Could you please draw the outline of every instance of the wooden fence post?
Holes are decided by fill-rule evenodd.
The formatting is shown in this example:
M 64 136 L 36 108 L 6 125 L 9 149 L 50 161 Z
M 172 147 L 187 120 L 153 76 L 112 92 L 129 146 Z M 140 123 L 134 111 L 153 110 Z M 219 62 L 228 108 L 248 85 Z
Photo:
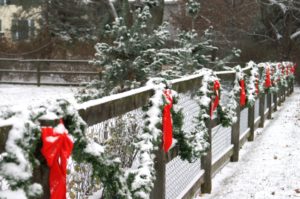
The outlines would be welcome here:
M 294 83 L 295 85 L 294 80 L 292 80 L 292 87 L 291 85 L 292 91 L 291 91 L 293 94 L 294 90 Z
M 231 158 L 232 163 L 233 162 L 237 162 L 239 159 L 240 141 L 239 143 L 240 133 L 240 118 L 241 108 L 239 104 L 236 109 L 237 121 L 232 125 L 231 140 L 231 144 L 233 144 L 233 154 Z
M 269 93 L 267 95 L 267 106 L 269 110 L 268 113 L 267 118 L 270 119 L 272 118 L 272 95 L 273 94 Z
M 276 112 L 278 108 L 278 102 L 277 97 L 278 99 L 278 95 L 279 89 L 278 92 L 274 93 L 273 96 L 274 108 L 274 112 Z
M 253 141 L 254 139 L 254 135 L 255 127 L 254 129 L 255 123 L 255 103 L 254 105 L 248 108 L 248 126 L 250 129 L 250 134 L 248 138 L 248 141 Z
M 291 79 L 288 84 L 289 86 L 289 95 L 293 93 L 294 89 L 294 81 L 295 80 Z
M 212 133 L 211 120 L 209 119 L 206 123 L 208 130 L 208 140 L 207 140 L 209 144 L 210 145 L 208 150 L 207 151 L 206 155 L 201 157 L 201 169 L 204 169 L 205 173 L 204 174 L 204 182 L 201 186 L 201 192 L 204 193 L 211 193 L 212 185 Z
M 283 98 L 282 102 L 284 102 L 286 98 L 286 87 L 283 87 Z
M 3 153 L 5 151 L 5 147 L 9 132 L 10 131 L 12 127 L 11 125 L 6 125 L 8 126 L 1 126 L 0 129 L 0 153 Z
M 265 117 L 264 111 L 265 109 L 265 93 L 261 93 L 263 94 L 260 94 L 259 101 L 259 113 L 261 120 L 260 118 L 260 122 L 259 127 L 262 128 L 264 127 Z
M 281 95 L 282 91 L 280 90 L 282 90 L 282 86 L 280 86 L 278 91 L 277 98 L 277 106 L 281 106 Z
M 156 176 L 156 180 L 155 180 L 153 189 L 150 195 L 150 198 L 153 199 L 165 199 L 165 179 L 166 169 L 165 152 L 164 152 L 162 147 L 160 147 L 160 148 L 156 153 L 155 164 Z
M 41 81 L 41 75 L 40 70 L 40 66 L 37 62 L 36 66 L 37 72 L 36 71 L 37 75 L 37 86 L 40 87 Z

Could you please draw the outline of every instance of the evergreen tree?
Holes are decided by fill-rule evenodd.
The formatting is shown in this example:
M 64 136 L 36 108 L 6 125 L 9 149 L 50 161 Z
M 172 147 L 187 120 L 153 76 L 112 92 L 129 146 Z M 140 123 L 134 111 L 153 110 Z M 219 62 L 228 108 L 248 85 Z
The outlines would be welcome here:
M 164 46 L 169 34 L 166 28 L 166 24 L 163 24 L 156 29 L 150 31 L 147 27 L 147 24 L 151 17 L 150 11 L 148 6 L 137 9 L 134 14 L 134 21 L 131 27 L 127 26 L 121 17 L 116 19 L 111 26 L 107 26 L 107 30 L 106 33 L 113 42 L 111 43 L 97 43 L 95 47 L 96 49 L 95 58 L 92 63 L 98 65 L 101 69 L 101 81 L 94 81 L 84 88 L 80 90 L 77 96 L 79 101 L 83 101 L 125 91 L 139 86 L 145 83 L 149 77 L 155 77 L 161 69 L 163 64 L 167 64 L 168 54 L 158 53 Z

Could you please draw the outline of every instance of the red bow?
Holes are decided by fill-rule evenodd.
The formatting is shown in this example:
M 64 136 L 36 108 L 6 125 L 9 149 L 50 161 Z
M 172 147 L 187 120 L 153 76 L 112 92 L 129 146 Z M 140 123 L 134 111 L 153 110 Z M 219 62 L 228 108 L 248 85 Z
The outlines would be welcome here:
M 271 87 L 271 83 L 270 70 L 268 67 L 266 70 L 266 74 L 265 87 L 267 88 Z
M 48 127 L 42 127 L 42 139 L 43 145 L 41 151 L 46 160 L 48 165 L 50 169 L 49 182 L 50 189 L 51 199 L 66 199 L 66 181 L 67 159 L 71 155 L 73 147 L 73 143 L 69 136 L 68 137 L 68 132 L 65 128 L 63 124 L 62 119 L 59 124 L 56 128 Z
M 214 100 L 215 101 L 211 100 L 211 104 L 212 102 L 211 106 L 210 115 L 212 119 L 213 113 L 216 109 L 218 107 L 220 98 L 219 94 L 220 84 L 218 80 L 215 80 L 214 83 L 214 88 L 213 88 L 215 96 Z
M 243 79 L 241 80 L 240 81 L 240 105 L 243 106 L 246 104 L 246 98 L 245 83 Z
M 163 148 L 165 152 L 168 152 L 172 144 L 172 127 L 171 110 L 173 101 L 170 88 L 163 91 L 165 92 L 163 92 L 167 102 L 169 102 L 164 106 L 163 113 Z

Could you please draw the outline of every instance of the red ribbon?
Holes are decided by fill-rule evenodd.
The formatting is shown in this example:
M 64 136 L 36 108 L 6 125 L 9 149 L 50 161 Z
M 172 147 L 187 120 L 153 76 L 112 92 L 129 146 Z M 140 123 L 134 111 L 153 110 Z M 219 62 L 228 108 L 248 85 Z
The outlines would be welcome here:
M 215 80 L 214 83 L 214 87 L 213 89 L 215 96 L 214 100 L 211 100 L 211 104 L 212 102 L 211 106 L 210 115 L 212 119 L 213 113 L 215 111 L 219 104 L 220 96 L 219 97 L 220 82 L 217 80 Z
M 67 159 L 71 155 L 73 147 L 73 143 L 69 136 L 68 137 L 68 132 L 65 128 L 63 124 L 62 119 L 59 124 L 56 128 L 48 127 L 42 127 L 42 139 L 43 145 L 41 151 L 46 160 L 48 165 L 50 169 L 49 182 L 50 189 L 51 199 L 66 199 L 66 181 Z
M 290 70 L 292 74 L 295 74 L 297 64 L 294 64 L 291 68 Z
M 259 82 L 258 77 L 255 81 L 255 84 L 256 90 L 255 91 L 257 96 L 259 93 Z
M 266 74 L 265 87 L 267 88 L 271 87 L 271 83 L 270 70 L 268 67 L 266 70 Z
M 172 134 L 172 127 L 171 110 L 173 102 L 173 101 L 170 89 L 166 89 L 163 93 L 168 103 L 164 106 L 163 113 L 163 148 L 165 152 L 168 152 L 172 144 L 173 135 Z
M 243 106 L 246 104 L 246 96 L 245 83 L 243 79 L 241 80 L 240 81 L 240 105 Z

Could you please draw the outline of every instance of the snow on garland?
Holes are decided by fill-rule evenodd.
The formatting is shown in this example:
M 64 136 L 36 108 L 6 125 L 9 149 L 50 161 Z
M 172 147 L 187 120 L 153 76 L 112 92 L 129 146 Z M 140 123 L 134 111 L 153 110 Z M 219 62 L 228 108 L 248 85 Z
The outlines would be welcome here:
M 0 175 L 4 177 L 10 186 L 11 190 L 1 191 L 0 194 L 0 198 L 5 197 L 5 195 L 11 195 L 11 196 L 19 194 L 18 198 L 37 197 L 42 194 L 42 186 L 36 183 L 31 184 L 30 180 L 32 176 L 33 167 L 39 164 L 38 160 L 34 156 L 34 151 L 38 144 L 37 138 L 40 134 L 39 127 L 37 123 L 37 118 L 43 114 L 43 110 L 39 110 L 35 112 L 31 110 L 24 112 L 20 112 L 13 114 L 10 119 L 14 124 L 12 128 L 9 133 L 7 141 L 5 146 L 6 152 L 2 154 L 4 159 L 0 163 Z M 2 119 L 8 119 L 5 115 Z
M 278 63 L 278 69 L 280 72 L 280 77 L 279 75 L 280 80 L 279 81 L 279 85 L 280 87 L 284 87 L 286 88 L 288 87 L 288 83 L 287 79 L 289 78 L 286 77 L 285 66 L 288 64 L 285 62 L 281 63 Z
M 290 62 L 282 62 L 282 64 L 285 68 L 285 72 L 286 76 L 285 74 L 286 79 L 293 80 L 295 79 L 295 75 L 296 69 L 297 64 Z
M 270 88 L 272 87 L 270 73 L 271 73 L 270 69 L 270 65 L 267 61 L 266 63 L 260 63 L 257 65 L 261 68 L 262 68 L 261 82 L 261 86 L 262 90 L 264 90 L 265 93 L 270 93 L 272 89 Z
M 280 62 L 276 63 L 266 62 L 264 63 L 259 63 L 258 66 L 262 68 L 262 73 L 261 78 L 260 89 L 261 93 L 263 91 L 269 93 L 275 93 L 279 91 L 280 87 L 288 87 L 288 81 L 289 81 L 294 78 L 295 65 L 294 63 L 294 66 L 292 62 Z
M 148 104 L 143 108 L 145 121 L 144 125 L 144 129 L 143 133 L 138 135 L 137 140 L 138 140 L 135 144 L 136 148 L 139 150 L 137 162 L 138 165 L 136 169 L 132 169 L 128 174 L 129 178 L 127 179 L 131 179 L 131 183 L 132 191 L 134 198 L 149 198 L 149 194 L 153 186 L 153 182 L 155 179 L 155 170 L 154 165 L 155 151 L 159 150 L 159 148 L 161 141 L 161 132 L 162 112 L 162 108 L 164 104 L 163 97 L 163 91 L 166 86 L 166 82 L 159 78 L 156 78 L 148 81 L 147 86 L 151 86 L 154 87 L 155 93 L 150 99 Z
M 195 150 L 198 154 L 202 154 L 208 146 L 207 139 L 208 133 L 207 135 L 208 130 L 206 124 L 206 123 L 210 118 L 209 112 L 210 112 L 212 104 L 212 99 L 216 99 L 216 92 L 214 92 L 214 86 L 216 81 L 219 82 L 219 80 L 213 71 L 208 69 L 201 69 L 195 73 L 203 75 L 202 81 L 202 85 L 198 91 L 196 101 L 197 99 L 200 109 L 199 114 L 197 118 L 194 122 L 196 125 L 195 132 L 192 133 L 198 138 L 192 141 L 197 143 L 193 144 L 196 146 L 198 145 L 197 150 Z M 217 114 L 220 120 L 222 126 L 227 127 L 233 124 L 237 120 L 235 110 L 237 106 L 233 92 L 229 92 L 229 103 L 225 108 L 220 102 L 217 106 Z M 221 85 L 218 92 L 218 97 L 221 98 L 222 88 Z
M 38 146 L 41 146 L 41 134 L 40 125 L 38 120 L 43 116 L 47 117 L 51 116 L 55 116 L 59 118 L 63 118 L 65 124 L 69 132 L 69 135 L 74 139 L 74 146 L 72 156 L 76 162 L 83 162 L 90 163 L 93 167 L 93 176 L 99 177 L 105 189 L 104 192 L 104 197 L 109 198 L 112 196 L 116 196 L 120 198 L 127 198 L 128 192 L 125 180 L 122 174 L 123 172 L 120 167 L 120 162 L 116 159 L 112 160 L 107 158 L 104 152 L 105 148 L 102 146 L 92 141 L 88 140 L 85 135 L 86 125 L 79 115 L 76 109 L 71 106 L 66 100 L 59 100 L 54 104 L 50 104 L 46 106 L 16 113 L 10 118 L 4 118 L 12 121 L 13 125 L 12 129 L 9 133 L 8 139 L 6 143 L 6 152 L 4 153 L 4 157 L 0 164 L 0 174 L 7 180 L 11 190 L 3 192 L 0 192 L 0 196 L 7 193 L 14 194 L 15 192 L 24 193 L 22 197 L 27 198 L 35 198 L 40 196 L 43 192 L 41 185 L 36 183 L 31 183 L 33 168 L 40 164 L 39 160 L 35 158 L 35 152 Z
M 260 87 L 259 82 L 259 77 L 258 68 L 256 64 L 251 61 L 247 63 L 247 67 L 250 67 L 250 74 L 249 78 L 246 78 L 246 76 L 243 71 L 239 65 L 235 67 L 236 75 L 235 81 L 234 84 L 234 88 L 235 96 L 239 96 L 240 100 L 240 106 L 242 106 L 246 105 L 250 107 L 254 106 L 256 98 L 261 91 L 259 88 Z
M 246 67 L 250 67 L 250 76 L 246 81 L 247 102 L 247 105 L 252 107 L 253 105 L 254 107 L 255 103 L 256 98 L 260 92 L 259 89 L 259 73 L 258 69 L 257 64 L 256 64 L 252 61 L 251 61 L 247 63 Z

